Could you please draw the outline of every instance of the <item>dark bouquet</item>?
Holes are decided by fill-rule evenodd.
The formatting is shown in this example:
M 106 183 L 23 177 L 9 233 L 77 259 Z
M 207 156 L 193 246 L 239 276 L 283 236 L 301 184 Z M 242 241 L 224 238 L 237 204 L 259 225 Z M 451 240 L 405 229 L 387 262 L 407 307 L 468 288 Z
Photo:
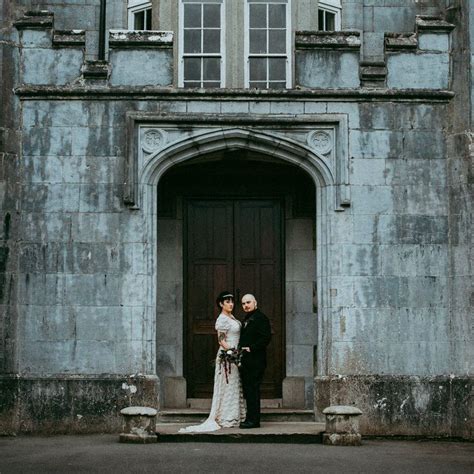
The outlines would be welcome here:
M 241 365 L 241 361 L 242 351 L 236 348 L 231 348 L 226 350 L 222 349 L 219 352 L 219 362 L 221 371 L 223 367 L 225 373 L 226 383 L 228 383 L 228 377 L 231 372 L 232 368 L 232 364 L 238 367 L 242 366 Z

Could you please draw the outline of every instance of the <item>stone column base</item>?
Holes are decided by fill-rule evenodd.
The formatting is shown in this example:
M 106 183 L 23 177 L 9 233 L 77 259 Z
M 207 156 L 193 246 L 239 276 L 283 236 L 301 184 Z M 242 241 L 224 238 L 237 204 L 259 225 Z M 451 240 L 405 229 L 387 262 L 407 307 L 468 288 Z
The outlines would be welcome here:
M 323 439 L 322 437 L 323 444 L 327 445 L 342 446 L 357 446 L 361 445 L 361 439 L 362 439 L 360 434 L 342 433 L 323 433 Z
M 157 443 L 156 427 L 156 416 L 157 412 L 155 409 L 147 407 L 128 407 L 120 411 L 124 419 L 123 431 L 119 437 L 119 442 L 126 443 L 136 443 L 140 444 Z

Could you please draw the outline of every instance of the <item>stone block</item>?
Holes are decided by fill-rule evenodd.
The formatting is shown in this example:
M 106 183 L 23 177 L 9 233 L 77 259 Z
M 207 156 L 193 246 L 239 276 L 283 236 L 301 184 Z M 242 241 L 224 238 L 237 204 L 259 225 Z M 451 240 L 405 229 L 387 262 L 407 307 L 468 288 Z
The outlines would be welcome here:
M 164 377 L 164 384 L 163 403 L 164 407 L 171 408 L 187 408 L 186 385 L 186 378 L 178 376 L 176 377 Z
M 115 86 L 171 86 L 173 82 L 173 54 L 171 49 L 112 49 L 109 54 L 109 60 L 111 64 L 110 85 Z
M 402 53 L 397 54 L 390 54 L 387 58 L 387 87 L 395 89 L 449 89 L 449 78 L 450 64 L 449 55 L 444 53 L 426 53 L 422 54 Z
M 359 418 L 362 413 L 361 410 L 353 406 L 331 406 L 324 409 L 323 413 L 326 417 L 326 430 L 323 434 L 323 444 L 329 445 L 350 446 L 357 446 L 361 444 L 361 436 L 359 430 Z
M 137 443 L 144 444 L 157 442 L 156 427 L 156 421 L 157 409 L 146 407 L 138 407 L 132 406 L 122 409 L 120 413 L 123 417 L 123 425 L 122 432 L 119 437 L 119 441 L 122 443 Z
M 305 381 L 304 377 L 284 377 L 282 384 L 282 400 L 283 408 L 292 408 L 301 409 L 305 408 Z
M 26 29 L 21 31 L 20 38 L 21 44 L 23 48 L 50 48 L 52 44 L 52 31 L 49 29 Z
M 450 38 L 448 34 L 426 33 L 419 32 L 418 37 L 418 46 L 419 50 L 424 50 L 442 52 L 449 52 L 450 48 Z
M 295 57 L 296 69 L 295 81 L 297 85 L 306 88 L 357 88 L 360 86 L 359 71 L 359 52 L 331 50 L 320 49 L 322 50 L 304 51 L 298 50 Z

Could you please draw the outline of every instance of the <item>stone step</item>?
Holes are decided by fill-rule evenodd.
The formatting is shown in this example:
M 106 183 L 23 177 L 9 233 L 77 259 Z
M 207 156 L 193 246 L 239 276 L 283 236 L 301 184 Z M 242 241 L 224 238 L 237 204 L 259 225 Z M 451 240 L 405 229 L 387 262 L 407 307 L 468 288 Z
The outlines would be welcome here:
M 209 411 L 211 407 L 212 400 L 209 398 L 188 398 L 186 402 L 187 408 L 197 409 L 201 409 Z M 261 409 L 270 408 L 283 408 L 283 403 L 281 398 L 277 398 L 273 399 L 261 399 Z
M 299 444 L 312 443 L 314 444 L 322 442 L 322 434 L 325 428 L 325 423 L 305 422 L 262 422 L 260 428 L 252 429 L 226 428 L 213 432 L 203 433 L 179 433 L 179 429 L 189 425 L 189 423 L 157 423 L 156 430 L 158 442 L 214 442 L 255 443 L 257 442 L 272 443 L 288 443 Z
M 209 413 L 209 409 L 194 408 L 176 409 L 165 408 L 157 413 L 157 422 L 162 423 L 199 423 L 205 420 Z M 263 408 L 261 411 L 261 421 L 266 422 L 314 422 L 314 413 L 312 410 L 296 409 L 273 408 Z

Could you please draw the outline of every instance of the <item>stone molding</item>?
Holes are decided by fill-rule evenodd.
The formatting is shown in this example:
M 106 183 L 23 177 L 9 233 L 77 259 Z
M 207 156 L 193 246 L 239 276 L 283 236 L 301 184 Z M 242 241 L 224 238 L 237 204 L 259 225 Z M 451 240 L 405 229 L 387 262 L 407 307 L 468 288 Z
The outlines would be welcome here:
M 109 30 L 109 48 L 173 48 L 173 32 L 169 31 L 144 31 L 114 30 Z
M 15 21 L 13 25 L 17 30 L 28 29 L 49 29 L 53 28 L 54 20 L 54 14 L 46 10 L 38 10 L 36 11 L 29 11 L 25 13 L 23 17 Z
M 360 49 L 361 44 L 360 37 L 360 33 L 357 31 L 333 31 L 329 32 L 317 31 L 297 31 L 295 34 L 295 48 L 300 49 Z
M 53 38 L 52 42 L 53 46 L 58 47 L 70 47 L 85 46 L 86 39 L 85 36 L 85 30 L 67 30 L 69 31 L 53 30 Z
M 247 116 L 204 114 L 185 114 L 161 115 L 141 113 L 130 113 L 127 118 L 128 149 L 125 167 L 125 190 L 124 201 L 131 209 L 138 209 L 142 207 L 141 186 L 157 184 L 156 168 L 159 164 L 164 169 L 175 163 L 218 150 L 251 149 L 288 161 L 303 167 L 322 185 L 336 188 L 334 209 L 340 211 L 350 206 L 349 185 L 348 130 L 347 114 L 330 114 L 291 116 L 272 115 L 260 116 Z M 182 132 L 182 126 L 186 124 L 186 133 Z

